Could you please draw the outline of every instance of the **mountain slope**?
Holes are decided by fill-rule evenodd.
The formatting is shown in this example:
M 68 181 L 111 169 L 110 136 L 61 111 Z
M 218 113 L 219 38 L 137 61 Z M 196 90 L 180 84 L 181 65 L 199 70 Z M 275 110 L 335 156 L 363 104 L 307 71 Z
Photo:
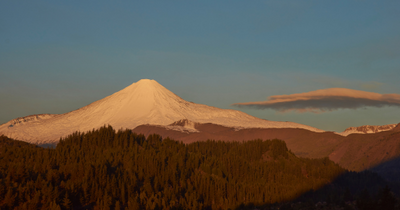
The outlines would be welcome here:
M 286 128 L 247 128 L 238 130 L 230 127 L 226 127 L 209 123 L 203 124 L 194 124 L 190 122 L 183 122 L 181 121 L 167 126 L 143 125 L 136 127 L 133 131 L 147 136 L 155 133 L 186 143 L 190 143 L 196 141 L 204 141 L 208 139 L 227 141 L 245 141 L 255 139 L 280 139 L 285 141 L 289 149 L 299 157 L 314 158 L 328 157 L 335 162 L 347 169 L 357 171 L 361 171 L 378 165 L 392 159 L 400 157 L 400 124 L 391 130 L 368 134 L 353 134 L 346 136 L 339 135 L 333 132 L 328 132 L 318 133 L 302 129 Z M 385 171 L 390 171 L 389 166 L 385 167 Z M 181 129 L 177 128 L 181 125 Z
M 329 156 L 330 159 L 344 167 L 351 170 L 359 171 L 370 168 L 389 160 L 400 157 L 400 122 L 396 127 L 390 130 L 376 133 L 368 134 L 353 134 L 346 136 L 345 140 L 341 142 Z
M 102 126 L 108 123 L 116 129 L 125 128 L 132 129 L 139 125 L 145 124 L 164 125 L 168 125 L 176 121 L 183 119 L 187 119 L 194 122 L 203 123 L 213 123 L 230 127 L 249 128 L 253 127 L 268 128 L 300 128 L 322 133 L 323 131 L 312 127 L 291 122 L 281 122 L 269 121 L 257 118 L 236 110 L 222 109 L 205 105 L 188 102 L 184 100 L 167 89 L 154 80 L 143 79 L 107 97 L 74 111 L 68 113 L 57 115 L 51 115 L 22 123 L 14 123 L 15 119 L 0 126 L 0 133 L 12 138 L 38 144 L 51 143 L 57 142 L 60 138 L 77 131 L 85 132 Z
M 133 129 L 132 132 L 143 134 L 146 136 L 156 133 L 164 137 L 169 137 L 177 141 L 181 141 L 185 144 L 200 141 L 205 141 L 209 139 L 227 141 L 244 141 L 256 139 L 261 139 L 265 140 L 270 139 L 278 139 L 286 141 L 287 146 L 296 156 L 310 158 L 321 158 L 326 157 L 333 152 L 335 147 L 339 145 L 345 138 L 332 132 L 313 132 L 308 130 L 295 128 L 249 128 L 237 129 L 211 123 L 196 123 L 185 121 L 179 121 L 167 126 L 145 125 L 141 125 Z

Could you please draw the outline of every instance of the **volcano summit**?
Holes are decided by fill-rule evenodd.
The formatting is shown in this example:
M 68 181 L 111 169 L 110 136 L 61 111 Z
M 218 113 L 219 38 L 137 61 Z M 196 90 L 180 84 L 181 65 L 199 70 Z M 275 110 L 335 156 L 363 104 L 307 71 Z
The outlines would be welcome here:
M 76 110 L 63 114 L 47 115 L 32 115 L 25 117 L 14 119 L 4 124 L 0 125 L 0 134 L 16 139 L 36 144 L 57 143 L 60 138 L 68 135 L 76 131 L 85 132 L 108 124 L 117 129 L 125 128 L 132 129 L 140 125 L 149 124 L 166 126 L 180 120 L 185 119 L 197 123 L 211 123 L 221 125 L 228 127 L 243 128 L 299 128 L 319 132 L 323 131 L 309 126 L 291 122 L 279 122 L 260 119 L 249 115 L 240 111 L 227 109 L 222 109 L 210 106 L 189 102 L 184 100 L 167 89 L 154 80 L 143 79 L 109 96 Z

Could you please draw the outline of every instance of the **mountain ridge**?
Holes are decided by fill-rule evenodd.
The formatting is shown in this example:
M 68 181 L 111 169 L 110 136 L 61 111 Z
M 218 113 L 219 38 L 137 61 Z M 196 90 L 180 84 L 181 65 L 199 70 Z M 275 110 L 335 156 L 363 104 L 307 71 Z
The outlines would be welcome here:
M 340 135 L 347 136 L 351 134 L 367 134 L 376 133 L 384 131 L 386 131 L 394 129 L 397 125 L 398 124 L 389 124 L 387 125 L 366 125 L 355 127 L 350 127 L 344 130 L 343 132 L 339 133 Z
M 326 132 L 318 133 L 303 129 L 287 128 L 252 128 L 236 129 L 210 123 L 204 124 L 196 124 L 195 129 L 199 132 L 179 132 L 178 129 L 169 129 L 165 126 L 141 125 L 131 131 L 147 136 L 156 133 L 164 137 L 168 137 L 186 143 L 191 143 L 197 141 L 205 141 L 209 139 L 225 141 L 245 141 L 253 139 L 280 139 L 286 142 L 287 146 L 296 156 L 308 158 L 320 158 L 327 157 L 347 169 L 355 171 L 361 171 L 375 166 L 391 159 L 400 157 L 400 122 L 394 129 L 377 133 L 361 134 L 352 134 L 347 136 L 343 136 L 333 132 Z
M 166 126 L 179 120 L 186 119 L 198 123 L 213 123 L 226 126 L 238 128 L 262 127 L 265 128 L 280 128 L 284 127 L 295 128 L 300 128 L 317 132 L 324 132 L 324 131 L 313 127 L 292 122 L 285 122 L 271 121 L 260 119 L 237 110 L 224 109 L 186 101 L 164 87 L 155 80 L 142 79 L 111 95 L 76 110 L 63 114 L 53 115 L 45 119 L 40 119 L 24 123 L 11 126 L 7 123 L 0 126 L 0 134 L 16 139 L 38 144 L 57 142 L 60 137 L 64 137 L 74 132 L 78 131 L 83 132 L 98 128 L 104 125 L 108 124 L 117 129 L 125 128 L 132 129 L 140 125 L 145 124 L 161 125 Z

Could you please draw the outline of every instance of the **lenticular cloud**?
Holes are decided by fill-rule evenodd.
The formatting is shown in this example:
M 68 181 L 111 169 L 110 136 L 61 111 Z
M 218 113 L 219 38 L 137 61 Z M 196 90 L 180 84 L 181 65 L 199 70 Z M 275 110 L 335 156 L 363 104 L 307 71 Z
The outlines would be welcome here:
M 291 111 L 302 112 L 312 112 L 317 113 L 331 111 L 339 109 L 356 109 L 366 107 L 373 107 L 396 106 L 400 107 L 400 94 L 382 94 L 342 88 L 328 88 L 330 89 L 325 89 L 302 93 L 286 95 L 280 95 L 270 96 L 267 101 L 239 103 L 232 104 L 235 106 L 262 109 L 272 109 L 281 112 L 287 112 Z

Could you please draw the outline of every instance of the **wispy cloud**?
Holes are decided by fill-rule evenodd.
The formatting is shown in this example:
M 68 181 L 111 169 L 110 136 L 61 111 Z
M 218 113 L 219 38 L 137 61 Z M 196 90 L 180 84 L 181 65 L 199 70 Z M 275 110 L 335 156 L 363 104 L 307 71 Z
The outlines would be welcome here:
M 272 109 L 281 112 L 287 112 L 291 111 L 302 112 L 311 112 L 318 113 L 342 109 L 356 109 L 366 107 L 374 107 L 395 106 L 400 107 L 400 94 L 382 94 L 370 92 L 341 88 L 330 88 L 328 89 L 323 89 L 309 92 L 286 95 L 277 95 L 268 97 L 267 101 L 239 103 L 232 104 L 233 106 L 254 108 L 261 109 Z

